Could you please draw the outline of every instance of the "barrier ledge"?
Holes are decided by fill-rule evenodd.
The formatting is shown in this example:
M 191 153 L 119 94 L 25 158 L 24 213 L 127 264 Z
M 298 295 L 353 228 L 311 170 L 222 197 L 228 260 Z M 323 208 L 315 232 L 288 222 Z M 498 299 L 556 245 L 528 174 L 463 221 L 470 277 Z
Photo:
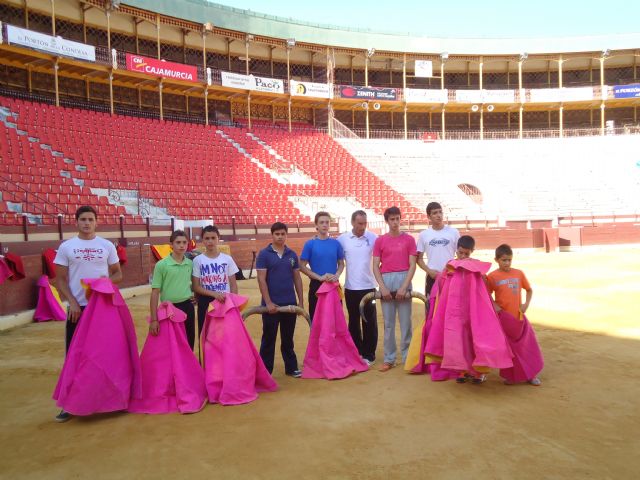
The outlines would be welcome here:
M 4 331 L 16 327 L 22 326 L 33 322 L 33 318 L 35 310 L 31 309 L 18 313 L 10 315 L 0 316 L 0 331 Z M 126 300 L 137 296 L 146 295 L 151 293 L 151 289 L 150 285 L 142 285 L 121 289 L 121 293 Z

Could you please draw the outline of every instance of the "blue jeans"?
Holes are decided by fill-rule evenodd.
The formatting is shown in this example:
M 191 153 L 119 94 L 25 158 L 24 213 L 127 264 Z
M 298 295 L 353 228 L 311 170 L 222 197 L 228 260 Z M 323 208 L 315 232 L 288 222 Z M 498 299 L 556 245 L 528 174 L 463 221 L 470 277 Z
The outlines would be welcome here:
M 401 334 L 400 345 L 402 358 L 402 362 L 405 363 L 412 336 L 411 307 L 412 303 L 410 298 L 401 300 L 381 301 L 381 306 L 384 319 L 384 363 L 394 364 L 396 360 L 397 347 L 395 336 L 396 312 L 399 318 Z M 404 281 L 407 275 L 407 271 L 401 272 L 391 272 L 382 274 L 382 278 L 386 288 L 391 291 L 397 291 Z M 411 291 L 411 283 L 407 289 Z

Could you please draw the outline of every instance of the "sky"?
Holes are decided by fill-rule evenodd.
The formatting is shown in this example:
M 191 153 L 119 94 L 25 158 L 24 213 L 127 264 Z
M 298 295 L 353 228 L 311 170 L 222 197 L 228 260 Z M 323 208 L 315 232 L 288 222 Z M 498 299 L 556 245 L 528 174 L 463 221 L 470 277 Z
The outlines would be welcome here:
M 632 0 L 608 2 L 588 0 L 533 0 L 529 1 L 511 0 L 439 0 L 407 0 L 386 2 L 382 0 L 356 1 L 333 0 L 207 0 L 212 2 L 261 13 L 308 22 L 366 29 L 377 32 L 408 33 L 432 37 L 469 38 L 512 38 L 599 35 L 640 32 L 640 1 Z

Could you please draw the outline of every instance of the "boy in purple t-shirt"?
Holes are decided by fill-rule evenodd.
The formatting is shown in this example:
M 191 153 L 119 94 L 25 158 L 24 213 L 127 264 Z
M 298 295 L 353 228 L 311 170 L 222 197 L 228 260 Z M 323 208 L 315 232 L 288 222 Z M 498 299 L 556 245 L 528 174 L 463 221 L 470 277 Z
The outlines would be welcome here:
M 401 211 L 395 206 L 387 209 L 384 213 L 385 220 L 389 227 L 389 233 L 377 238 L 373 250 L 373 273 L 379 285 L 380 292 L 382 296 L 382 308 L 384 320 L 384 362 L 379 371 L 386 372 L 395 366 L 397 348 L 395 338 L 395 319 L 397 310 L 400 323 L 401 333 L 401 351 L 403 364 L 406 359 L 412 334 L 411 313 L 411 299 L 404 299 L 406 292 L 411 290 L 411 281 L 415 272 L 416 266 L 417 251 L 415 239 L 410 235 L 400 231 Z

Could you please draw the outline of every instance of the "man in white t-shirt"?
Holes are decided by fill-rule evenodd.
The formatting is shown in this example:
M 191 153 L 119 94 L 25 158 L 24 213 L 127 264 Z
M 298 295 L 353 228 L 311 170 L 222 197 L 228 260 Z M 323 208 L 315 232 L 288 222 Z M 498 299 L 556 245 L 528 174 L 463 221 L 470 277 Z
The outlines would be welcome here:
M 82 206 L 77 209 L 75 216 L 77 223 L 78 235 L 62 243 L 58 249 L 54 262 L 56 266 L 56 285 L 63 298 L 67 300 L 69 304 L 66 325 L 66 351 L 68 352 L 70 344 L 79 321 L 88 302 L 81 280 L 91 278 L 109 277 L 114 284 L 122 281 L 122 272 L 114 244 L 105 239 L 96 235 L 97 219 L 97 212 L 92 206 Z M 71 417 L 67 412 L 61 411 L 55 419 L 60 422 L 67 421 Z
M 349 331 L 356 347 L 364 360 L 370 367 L 375 361 L 375 355 L 378 339 L 377 314 L 374 302 L 369 302 L 364 310 L 366 321 L 361 322 L 359 310 L 360 301 L 367 293 L 374 292 L 377 286 L 372 270 L 372 257 L 373 249 L 377 235 L 367 230 L 367 217 L 365 211 L 359 210 L 353 213 L 351 217 L 352 231 L 341 234 L 337 239 L 344 251 L 346 263 L 345 298 L 349 319 Z
M 437 202 L 430 202 L 427 206 L 426 211 L 430 223 L 430 227 L 419 234 L 417 244 L 417 249 L 418 253 L 417 264 L 421 268 L 427 273 L 425 289 L 425 293 L 428 297 L 432 287 L 438 274 L 443 270 L 449 260 L 454 258 L 458 240 L 460 235 L 457 229 L 444 224 L 442 206 Z M 427 261 L 425 264 L 424 257 L 426 253 Z
M 229 292 L 237 294 L 238 290 L 235 275 L 239 270 L 232 257 L 219 251 L 218 246 L 220 236 L 218 228 L 212 225 L 208 225 L 202 229 L 202 240 L 206 249 L 205 253 L 198 255 L 193 259 L 192 288 L 198 298 L 198 331 L 200 336 L 209 305 L 214 299 L 224 301 L 224 294 Z

